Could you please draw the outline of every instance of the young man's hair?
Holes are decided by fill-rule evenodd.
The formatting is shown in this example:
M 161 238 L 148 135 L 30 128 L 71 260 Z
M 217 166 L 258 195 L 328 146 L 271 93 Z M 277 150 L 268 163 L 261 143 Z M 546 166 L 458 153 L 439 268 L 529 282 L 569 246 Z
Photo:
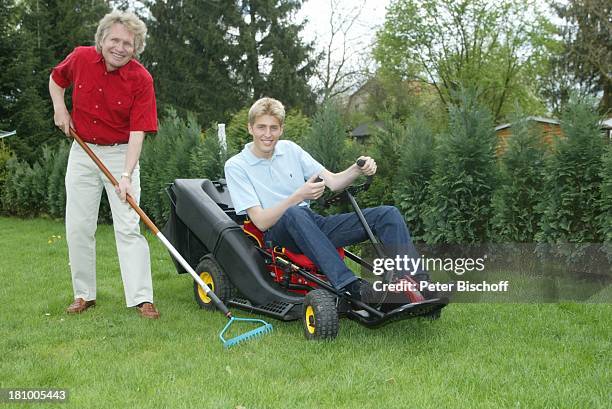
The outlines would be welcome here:
M 112 26 L 117 23 L 121 24 L 129 31 L 134 34 L 134 53 L 137 58 L 144 50 L 147 30 L 146 25 L 138 16 L 131 12 L 114 10 L 103 17 L 99 22 L 95 36 L 95 43 L 96 49 L 100 54 L 102 51 L 102 43 L 107 36 Z
M 284 125 L 285 114 L 285 110 L 283 104 L 279 101 L 275 99 L 267 97 L 265 97 L 258 100 L 253 104 L 249 110 L 248 116 L 248 120 L 250 125 L 254 125 L 257 118 L 263 115 L 270 115 L 274 117 L 279 120 L 280 125 Z

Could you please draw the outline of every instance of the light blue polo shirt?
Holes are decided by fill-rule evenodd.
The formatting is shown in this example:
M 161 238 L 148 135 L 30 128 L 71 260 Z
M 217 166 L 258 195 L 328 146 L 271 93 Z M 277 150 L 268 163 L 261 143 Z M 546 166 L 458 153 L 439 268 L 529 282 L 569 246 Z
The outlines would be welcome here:
M 263 209 L 272 207 L 288 197 L 304 184 L 310 177 L 323 171 L 324 167 L 298 145 L 288 140 L 279 140 L 270 159 L 259 158 L 252 153 L 251 149 L 253 142 L 246 144 L 242 151 L 228 160 L 225 165 L 225 175 L 228 188 L 236 213 L 240 215 L 246 214 L 246 209 L 260 205 Z M 308 206 L 308 202 L 301 202 L 299 206 Z

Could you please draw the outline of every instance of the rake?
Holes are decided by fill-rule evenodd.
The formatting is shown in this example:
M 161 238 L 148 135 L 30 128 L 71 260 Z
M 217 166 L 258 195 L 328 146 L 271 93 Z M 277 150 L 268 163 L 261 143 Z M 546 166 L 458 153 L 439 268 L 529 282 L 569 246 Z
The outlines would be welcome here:
M 171 254 L 193 278 L 215 305 L 229 320 L 219 335 L 224 347 L 228 348 L 235 345 L 253 338 L 261 336 L 272 331 L 273 329 L 272 325 L 260 319 L 238 318 L 233 316 L 227 307 L 204 282 L 189 264 L 167 239 L 139 206 L 136 202 L 133 197 L 128 194 L 126 197 L 128 203 L 137 213 L 145 224 L 157 238 L 161 241 Z M 79 136 L 73 128 L 70 128 L 70 134 L 95 163 L 115 187 L 119 185 L 116 179 L 91 149 Z M 261 324 L 260 326 L 247 332 L 228 339 L 224 338 L 232 324 L 239 323 L 248 323 Z

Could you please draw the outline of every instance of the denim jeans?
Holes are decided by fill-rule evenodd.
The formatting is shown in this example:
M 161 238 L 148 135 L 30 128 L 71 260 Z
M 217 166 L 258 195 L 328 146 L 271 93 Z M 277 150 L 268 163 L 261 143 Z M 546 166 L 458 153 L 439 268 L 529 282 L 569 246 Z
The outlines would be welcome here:
M 356 280 L 355 275 L 345 264 L 337 253 L 336 248 L 359 243 L 369 239 L 355 212 L 323 217 L 306 207 L 294 206 L 288 209 L 275 225 L 266 231 L 264 237 L 265 242 L 277 246 L 285 247 L 294 252 L 301 253 L 310 258 L 321 271 L 325 273 L 330 281 L 338 290 Z M 417 258 L 418 254 L 413 244 L 407 227 L 403 218 L 397 208 L 390 206 L 379 206 L 379 207 L 363 209 L 363 213 L 367 222 L 375 235 L 383 244 L 386 256 L 394 258 L 398 255 Z

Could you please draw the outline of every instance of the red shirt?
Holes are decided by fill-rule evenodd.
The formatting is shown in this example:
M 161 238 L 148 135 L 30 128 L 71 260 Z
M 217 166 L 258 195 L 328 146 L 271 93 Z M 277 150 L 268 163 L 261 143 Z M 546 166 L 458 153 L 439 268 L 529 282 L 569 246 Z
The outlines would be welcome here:
M 157 132 L 157 122 L 156 102 L 152 76 L 135 58 L 117 70 L 107 72 L 104 58 L 93 46 L 76 48 L 59 64 L 52 70 L 52 78 L 60 87 L 67 88 L 73 84 L 72 102 L 73 100 L 72 118 L 77 132 L 85 142 L 101 144 L 128 143 L 130 131 Z

